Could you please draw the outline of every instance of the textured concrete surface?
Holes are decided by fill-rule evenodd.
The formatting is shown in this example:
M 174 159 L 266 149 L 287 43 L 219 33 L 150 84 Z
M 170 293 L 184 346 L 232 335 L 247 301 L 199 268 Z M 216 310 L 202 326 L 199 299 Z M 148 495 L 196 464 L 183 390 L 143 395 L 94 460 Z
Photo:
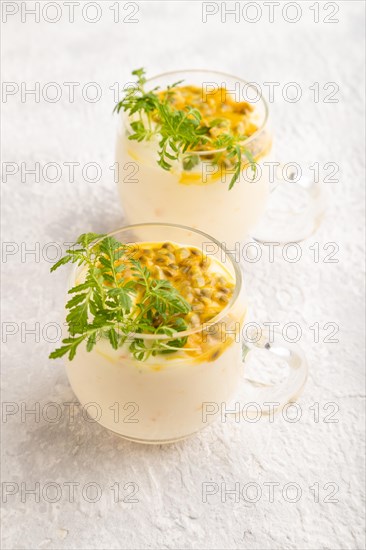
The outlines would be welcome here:
M 127 548 L 360 549 L 365 547 L 363 528 L 364 371 L 363 354 L 363 149 L 363 2 L 337 2 L 339 23 L 322 22 L 334 9 L 320 4 L 320 23 L 314 23 L 313 3 L 301 1 L 302 15 L 298 23 L 287 23 L 279 11 L 271 24 L 265 7 L 258 23 L 221 21 L 218 14 L 201 23 L 201 2 L 138 3 L 137 23 L 113 22 L 112 2 L 101 2 L 101 20 L 93 24 L 83 20 L 76 6 L 74 24 L 67 21 L 67 9 L 61 1 L 62 15 L 58 23 L 34 22 L 30 15 L 22 24 L 19 11 L 3 25 L 3 80 L 22 84 L 57 82 L 65 93 L 56 103 L 28 96 L 23 103 L 19 91 L 3 102 L 3 162 L 35 164 L 78 162 L 72 183 L 65 166 L 58 181 L 50 182 L 51 172 L 37 182 L 29 175 L 23 183 L 20 170 L 3 183 L 2 223 L 7 255 L 3 257 L 3 339 L 2 396 L 7 413 L 2 420 L 3 549 L 118 549 Z M 298 422 L 278 417 L 273 421 L 218 423 L 189 440 L 166 447 L 144 447 L 127 442 L 86 421 L 78 409 L 72 422 L 66 402 L 76 402 L 61 363 L 47 360 L 55 333 L 51 324 L 61 322 L 67 272 L 49 276 L 50 261 L 58 250 L 47 243 L 68 243 L 83 230 L 112 230 L 123 223 L 111 169 L 114 159 L 115 120 L 112 116 L 113 94 L 108 86 L 128 80 L 131 69 L 145 65 L 150 73 L 192 67 L 223 70 L 257 82 L 298 82 L 303 90 L 301 101 L 290 103 L 277 94 L 272 106 L 278 154 L 308 167 L 314 163 L 338 162 L 338 183 L 322 183 L 328 194 L 327 218 L 318 232 L 302 244 L 302 259 L 296 263 L 285 262 L 278 253 L 273 264 L 265 253 L 259 263 L 246 265 L 248 292 L 254 316 L 259 321 L 296 322 L 302 327 L 301 345 L 306 351 L 311 369 L 308 384 L 298 403 Z M 98 82 L 104 93 L 95 104 L 83 100 L 80 90 L 90 81 Z M 104 169 L 99 182 L 89 183 L 82 177 L 81 166 L 97 161 Z M 323 89 L 328 81 L 339 84 L 338 104 L 321 101 L 334 88 Z M 73 103 L 69 102 L 63 82 L 80 82 Z M 310 85 L 320 84 L 320 101 L 316 103 Z M 24 412 L 38 404 L 40 408 L 39 418 Z M 135 10 L 131 2 L 120 15 L 125 18 Z M 335 325 L 340 327 L 334 342 L 328 342 Z M 204 487 L 217 492 L 204 499 Z M 223 487 L 241 492 L 226 495 Z M 320 262 L 313 259 L 319 245 Z M 47 18 L 56 17 L 51 7 Z M 321 330 L 315 339 L 316 322 Z M 61 409 L 61 418 L 51 421 Z M 39 334 L 28 333 L 34 327 Z

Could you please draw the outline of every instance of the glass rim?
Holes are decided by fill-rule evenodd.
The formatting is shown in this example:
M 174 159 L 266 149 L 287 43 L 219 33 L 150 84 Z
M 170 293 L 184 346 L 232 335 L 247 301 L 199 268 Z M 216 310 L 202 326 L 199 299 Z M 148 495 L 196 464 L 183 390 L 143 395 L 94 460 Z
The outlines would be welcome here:
M 242 78 L 224 72 L 206 69 L 183 69 L 181 70 L 164 72 L 152 77 L 146 79 L 146 83 L 149 83 L 160 78 L 182 74 L 189 73 L 206 73 L 233 79 L 250 86 L 254 89 L 253 83 L 247 81 Z M 251 142 L 259 136 L 264 130 L 267 125 L 269 118 L 269 108 L 267 102 L 261 94 L 260 101 L 263 103 L 265 111 L 264 120 L 260 127 L 250 136 L 244 140 L 240 142 L 243 146 Z M 226 150 L 224 147 L 219 149 L 206 150 L 186 152 L 181 156 L 183 157 L 194 154 L 202 156 L 220 153 Z M 123 120 L 129 120 L 128 115 L 123 111 Z
M 216 324 L 226 316 L 236 302 L 242 287 L 242 275 L 240 267 L 231 252 L 227 250 L 225 246 L 213 237 L 202 231 L 185 225 L 169 223 L 149 222 L 145 223 L 127 225 L 107 233 L 104 237 L 97 239 L 88 245 L 88 249 L 107 237 L 116 236 L 117 234 L 138 228 L 161 227 L 174 228 L 191 232 L 201 235 L 213 243 L 217 245 L 229 260 L 234 270 L 235 276 L 235 285 L 233 294 L 227 305 L 214 317 L 208 322 L 200 325 L 194 328 L 179 332 L 175 332 L 171 335 L 161 334 L 141 333 L 131 332 L 127 334 L 127 338 L 139 338 L 152 341 L 159 340 L 171 340 L 188 336 L 201 332 Z M 78 270 L 82 271 L 82 266 L 76 265 L 73 270 L 71 279 L 75 281 Z M 147 241 L 137 241 L 136 239 L 135 244 Z M 168 238 L 166 242 L 170 242 Z M 173 240 L 171 242 L 178 242 Z

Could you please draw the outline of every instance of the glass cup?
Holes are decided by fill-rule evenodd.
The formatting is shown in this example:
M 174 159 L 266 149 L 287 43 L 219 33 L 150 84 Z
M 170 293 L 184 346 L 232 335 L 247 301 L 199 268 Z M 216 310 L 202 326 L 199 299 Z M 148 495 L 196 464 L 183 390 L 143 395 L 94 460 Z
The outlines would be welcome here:
M 239 179 L 230 191 L 228 189 L 234 168 L 222 168 L 212 162 L 213 156 L 223 151 L 194 151 L 200 161 L 191 169 L 185 168 L 188 153 L 178 161 L 173 161 L 171 171 L 166 171 L 157 164 L 159 144 L 157 140 L 139 142 L 128 139 L 132 132 L 129 118 L 122 112 L 117 136 L 116 155 L 118 170 L 118 189 L 127 224 L 143 223 L 147 220 L 153 222 L 177 223 L 200 229 L 213 235 L 231 249 L 238 239 L 243 240 L 249 236 L 262 240 L 286 242 L 300 240 L 313 232 L 319 223 L 319 210 L 314 207 L 315 194 L 312 187 L 302 181 L 288 185 L 274 174 L 274 158 L 268 106 L 263 97 L 259 96 L 255 86 L 239 78 L 222 73 L 203 70 L 188 70 L 161 74 L 146 81 L 146 91 L 159 87 L 162 91 L 175 82 L 183 80 L 183 84 L 201 87 L 204 93 L 222 88 L 227 90 L 235 102 L 247 101 L 253 108 L 251 120 L 258 129 L 241 144 L 256 160 L 257 168 L 255 175 L 249 162 L 243 165 Z M 299 206 L 299 194 L 304 207 L 293 222 L 294 205 Z M 268 202 L 270 209 L 268 215 L 264 216 Z M 273 196 L 278 197 L 279 201 L 273 201 Z M 259 225 L 262 218 L 265 224 Z
M 131 133 L 129 119 L 124 115 L 121 119 L 121 124 L 117 138 L 116 157 L 119 169 L 118 189 L 125 214 L 128 223 L 138 223 L 143 221 L 178 223 L 203 230 L 229 245 L 235 242 L 241 236 L 245 237 L 263 214 L 270 189 L 266 171 L 262 169 L 262 175 L 256 181 L 252 181 L 252 171 L 248 165 L 245 170 L 246 177 L 241 177 L 229 192 L 228 188 L 234 170 L 224 170 L 212 163 L 213 155 L 221 151 L 195 151 L 200 162 L 190 170 L 184 168 L 186 155 L 174 163 L 171 171 L 166 171 L 157 164 L 158 154 L 158 141 L 138 142 L 127 139 Z M 223 85 L 239 103 L 247 96 L 254 92 L 249 84 L 242 80 L 220 73 L 194 70 L 163 74 L 147 81 L 146 90 L 158 86 L 162 90 L 176 81 L 183 80 L 185 84 L 194 85 L 208 91 Z M 258 130 L 243 143 L 259 164 L 271 158 L 272 138 L 268 117 L 268 109 L 265 100 L 261 99 L 255 106 L 253 117 Z
M 157 340 L 171 340 L 178 337 L 188 336 L 188 342 L 200 342 L 199 352 L 191 355 L 178 351 L 172 354 L 159 354 L 144 361 L 135 360 L 124 348 L 114 350 L 107 339 L 100 339 L 90 353 L 81 345 L 74 359 L 67 362 L 67 374 L 73 390 L 83 407 L 93 404 L 93 410 L 97 410 L 95 419 L 103 426 L 127 439 L 142 443 L 167 443 L 181 439 L 196 433 L 218 417 L 216 406 L 227 404 L 228 409 L 238 390 L 243 393 L 244 404 L 246 394 L 267 414 L 266 402 L 273 400 L 275 409 L 281 408 L 301 391 L 307 377 L 307 363 L 297 345 L 284 343 L 277 335 L 269 345 L 262 337 L 252 344 L 243 338 L 247 302 L 243 285 L 241 269 L 232 256 L 218 241 L 203 232 L 179 225 L 153 223 L 128 226 L 109 234 L 125 244 L 169 241 L 182 245 L 196 247 L 222 264 L 235 283 L 232 298 L 220 314 L 208 323 L 171 336 L 144 334 L 134 335 L 148 343 Z M 242 380 L 242 367 L 256 347 L 264 351 L 266 360 L 270 363 L 277 357 L 283 358 L 290 369 L 286 380 L 274 385 L 258 385 L 256 381 Z M 82 267 L 75 267 L 71 275 L 70 288 L 82 277 Z

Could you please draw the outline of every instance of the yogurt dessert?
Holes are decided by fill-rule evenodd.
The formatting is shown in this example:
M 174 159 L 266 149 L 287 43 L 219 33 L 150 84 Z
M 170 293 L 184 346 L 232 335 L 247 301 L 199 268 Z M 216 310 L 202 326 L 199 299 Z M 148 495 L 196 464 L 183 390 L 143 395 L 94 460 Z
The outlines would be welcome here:
M 229 401 L 237 387 L 241 371 L 241 343 L 236 336 L 243 325 L 246 307 L 241 286 L 240 269 L 228 258 L 221 262 L 218 255 L 205 255 L 198 243 L 207 241 L 206 235 L 183 228 L 170 229 L 171 241 L 137 239 L 132 245 L 123 229 L 115 235 L 104 236 L 92 234 L 81 235 L 75 245 L 52 269 L 69 262 L 77 264 L 70 281 L 67 322 L 69 333 L 60 347 L 51 354 L 51 359 L 68 355 L 67 373 L 72 387 L 82 406 L 92 403 L 97 410 L 97 420 L 105 427 L 127 438 L 146 443 L 161 443 L 183 438 L 196 432 L 208 424 L 203 412 L 204 403 L 219 403 Z M 141 233 L 141 237 L 160 238 L 152 223 L 150 228 Z
M 229 247 L 239 239 L 245 238 L 264 212 L 269 191 L 269 169 L 262 164 L 271 160 L 272 136 L 269 128 L 267 107 L 263 99 L 252 101 L 247 97 L 254 93 L 246 82 L 224 74 L 201 71 L 185 71 L 165 74 L 147 81 L 143 70 L 133 71 L 138 83 L 126 91 L 124 98 L 116 105 L 116 111 L 121 113 L 121 123 L 117 139 L 116 156 L 118 171 L 118 189 L 127 220 L 131 224 L 145 221 L 177 223 L 200 229 L 215 236 Z

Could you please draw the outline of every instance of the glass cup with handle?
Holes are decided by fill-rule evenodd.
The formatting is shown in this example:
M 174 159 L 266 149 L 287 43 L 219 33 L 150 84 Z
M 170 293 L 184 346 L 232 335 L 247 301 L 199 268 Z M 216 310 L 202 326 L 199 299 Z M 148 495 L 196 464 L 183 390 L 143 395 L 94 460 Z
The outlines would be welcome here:
M 161 74 L 146 81 L 145 90 L 165 90 L 177 81 L 196 90 L 195 106 L 201 106 L 202 114 L 207 110 L 213 92 L 221 105 L 220 115 L 229 120 L 235 117 L 237 127 L 241 126 L 239 110 L 249 104 L 244 131 L 250 134 L 239 143 L 248 156 L 242 155 L 242 165 L 239 178 L 229 191 L 235 168 L 234 163 L 218 161 L 225 152 L 225 148 L 215 150 L 204 148 L 194 150 L 194 166 L 189 161 L 192 156 L 192 150 L 182 154 L 178 160 L 172 161 L 170 170 L 163 169 L 159 164 L 159 134 L 149 140 L 138 141 L 129 139 L 134 132 L 131 126 L 132 119 L 123 112 L 120 117 L 116 148 L 116 158 L 118 170 L 117 185 L 127 223 L 159 222 L 178 223 L 202 230 L 213 235 L 231 249 L 234 243 L 249 237 L 262 241 L 292 242 L 302 240 L 314 232 L 321 222 L 325 205 L 324 197 L 320 185 L 302 178 L 298 181 L 284 178 L 273 148 L 273 133 L 271 128 L 268 105 L 254 84 L 237 77 L 218 72 L 202 70 L 185 70 Z M 252 164 L 247 158 L 255 160 L 255 172 Z M 202 95 L 197 99 L 197 93 Z
M 165 341 L 187 336 L 187 347 L 173 353 L 150 356 L 144 361 L 137 360 L 125 347 L 113 349 L 107 339 L 100 339 L 91 352 L 81 345 L 72 361 L 67 361 L 67 375 L 73 390 L 83 407 L 91 403 L 97 408 L 97 421 L 106 428 L 127 439 L 142 443 L 167 443 L 185 438 L 199 431 L 218 417 L 212 408 L 226 403 L 229 410 L 232 402 L 240 399 L 241 403 L 256 402 L 263 414 L 269 414 L 265 402 L 271 401 L 278 410 L 298 395 L 303 388 L 307 377 L 307 362 L 299 346 L 286 342 L 277 333 L 270 342 L 263 337 L 255 339 L 246 337 L 245 326 L 247 299 L 244 289 L 242 270 L 231 254 L 214 238 L 201 231 L 175 224 L 160 224 L 152 223 L 126 226 L 109 234 L 124 244 L 154 243 L 169 242 L 184 247 L 192 247 L 203 252 L 224 275 L 233 287 L 232 297 L 219 314 L 208 322 L 171 335 L 145 333 L 131 334 L 130 338 L 140 338 L 148 347 L 158 340 Z M 260 353 L 269 366 L 279 358 L 286 363 L 288 371 L 286 377 L 278 384 L 260 385 L 254 380 L 243 379 L 243 366 L 245 371 L 251 356 Z M 70 288 L 80 283 L 81 267 L 77 266 L 73 269 L 70 280 Z

